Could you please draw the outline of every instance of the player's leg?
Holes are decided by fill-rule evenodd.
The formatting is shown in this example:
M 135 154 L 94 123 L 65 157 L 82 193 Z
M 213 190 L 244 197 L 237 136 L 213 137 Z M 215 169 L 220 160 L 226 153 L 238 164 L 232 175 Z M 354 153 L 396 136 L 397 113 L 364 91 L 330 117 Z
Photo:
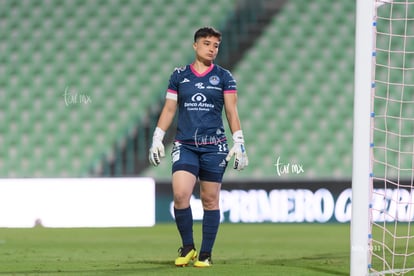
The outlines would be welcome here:
M 211 258 L 213 246 L 215 241 L 219 226 L 220 222 L 220 218 L 219 199 L 221 183 L 208 181 L 200 181 L 200 196 L 202 201 L 204 212 L 202 226 L 202 242 L 199 256 L 198 260 L 194 265 L 197 267 L 209 267 L 212 263 Z
M 196 181 L 196 177 L 194 174 L 184 170 L 179 170 L 174 172 L 172 177 L 174 208 L 179 209 L 184 209 L 190 207 L 190 201 Z
M 190 200 L 196 180 L 196 177 L 192 174 L 186 171 L 176 171 L 173 175 L 173 188 L 174 208 L 174 212 L 176 224 L 182 240 L 183 247 L 190 246 L 194 247 L 193 232 L 193 221 L 192 212 L 190 204 Z
M 197 255 L 194 244 L 193 235 L 193 221 L 192 212 L 190 204 L 190 200 L 196 180 L 196 177 L 192 174 L 186 171 L 181 170 L 173 173 L 173 186 L 174 208 L 175 220 L 182 242 L 182 247 L 179 248 L 180 253 L 179 257 L 175 261 L 175 266 L 184 266 L 188 265 L 189 261 L 195 259 Z
M 176 144 L 172 152 L 173 158 L 173 169 L 172 183 L 174 203 L 174 210 L 175 220 L 182 242 L 182 246 L 179 250 L 179 256 L 175 261 L 176 266 L 186 266 L 191 260 L 195 259 L 197 255 L 194 244 L 193 235 L 193 221 L 192 212 L 190 204 L 190 199 L 196 182 L 198 170 L 197 161 L 197 156 L 192 152 L 188 150 L 180 144 Z
M 200 195 L 204 211 L 202 227 L 202 243 L 198 260 L 194 265 L 197 267 L 207 267 L 212 265 L 211 258 L 213 248 L 220 222 L 220 212 L 219 205 L 221 184 L 227 163 L 224 160 L 226 153 L 221 151 L 214 151 L 202 155 L 200 162 L 200 171 L 199 175 L 200 181 Z M 215 146 L 210 146 L 215 150 Z

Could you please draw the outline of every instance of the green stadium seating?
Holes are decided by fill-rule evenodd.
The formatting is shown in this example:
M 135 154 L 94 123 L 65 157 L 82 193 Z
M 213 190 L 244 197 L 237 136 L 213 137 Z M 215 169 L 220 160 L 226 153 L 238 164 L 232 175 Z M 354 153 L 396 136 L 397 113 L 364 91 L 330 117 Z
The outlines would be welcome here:
M 233 71 L 238 82 L 239 98 L 239 111 L 245 135 L 250 164 L 242 173 L 228 168 L 224 179 L 250 179 L 254 178 L 299 179 L 350 178 L 352 162 L 353 68 L 354 24 L 355 4 L 351 2 L 307 1 L 296 0 L 287 2 Z M 303 166 L 305 172 L 297 174 L 278 175 L 275 165 L 278 159 L 286 165 L 298 164 Z M 170 162 L 164 162 L 158 168 L 146 170 L 143 174 L 161 179 L 170 177 Z
M 303 165 L 305 172 L 297 175 L 292 173 L 281 177 L 290 178 L 351 178 L 352 152 L 353 65 L 354 17 L 354 3 L 340 2 L 288 1 L 260 38 L 239 64 L 234 73 L 238 80 L 240 95 L 239 99 L 240 105 L 239 111 L 246 134 L 247 146 L 251 166 L 241 173 L 228 169 L 226 178 L 244 178 L 252 174 L 266 178 L 279 178 L 274 165 L 278 157 L 286 163 Z
M 237 0 L 195 1 L 140 0 L 136 1 L 0 1 L 0 125 L 0 177 L 75 177 L 88 175 L 91 167 L 100 166 L 100 160 L 114 158 L 113 148 L 159 99 L 163 98 L 169 76 L 174 67 L 185 64 L 192 60 L 191 42 L 195 27 L 205 25 L 223 26 L 225 19 L 233 13 Z M 291 0 L 286 3 L 232 71 L 238 82 L 239 96 L 239 111 L 243 126 L 251 165 L 243 173 L 228 169 L 225 179 L 265 178 L 299 179 L 350 178 L 352 165 L 353 74 L 355 2 L 349 1 L 313 1 Z M 275 164 L 278 157 L 285 163 L 302 165 L 305 173 L 277 176 Z M 146 170 L 140 175 L 170 179 L 170 159 L 166 158 L 159 167 Z M 65 90 L 76 97 L 72 103 L 65 101 Z M 392 73 L 390 81 L 401 82 L 401 76 Z M 396 112 L 396 107 L 390 106 L 390 112 Z M 89 97 L 92 102 L 84 103 L 85 98 Z M 172 145 L 167 145 L 168 154 Z
M 221 26 L 236 1 L 219 0 L 213 3 L 200 1 L 185 1 L 173 2 L 165 0 L 115 1 L 14 1 L 0 0 L 0 82 L 1 131 L 0 139 L 5 145 L 0 151 L 0 177 L 49 177 L 84 176 L 111 151 L 113 145 L 164 95 L 168 78 L 174 67 L 187 63 L 191 53 L 192 34 L 197 26 L 208 25 Z M 74 97 L 65 101 L 65 90 Z M 88 96 L 92 102 L 84 102 Z

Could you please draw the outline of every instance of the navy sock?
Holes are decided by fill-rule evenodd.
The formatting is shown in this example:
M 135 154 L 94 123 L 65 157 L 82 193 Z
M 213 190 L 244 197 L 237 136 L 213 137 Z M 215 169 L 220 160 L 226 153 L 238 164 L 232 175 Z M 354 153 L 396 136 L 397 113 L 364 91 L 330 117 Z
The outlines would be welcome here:
M 200 253 L 206 253 L 211 254 L 218 230 L 220 222 L 220 210 L 204 210 L 202 229 L 202 241 Z
M 182 209 L 178 209 L 174 208 L 175 221 L 179 232 L 181 237 L 183 246 L 186 246 L 193 245 L 194 248 L 193 231 L 193 219 L 192 214 L 191 207 L 187 207 L 189 208 Z

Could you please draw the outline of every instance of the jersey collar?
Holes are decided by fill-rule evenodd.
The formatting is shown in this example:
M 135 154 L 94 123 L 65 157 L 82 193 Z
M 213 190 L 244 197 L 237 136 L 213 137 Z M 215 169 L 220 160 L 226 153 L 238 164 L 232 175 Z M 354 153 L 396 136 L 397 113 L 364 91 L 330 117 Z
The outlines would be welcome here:
M 190 68 L 194 75 L 196 75 L 198 77 L 203 77 L 205 76 L 212 71 L 214 67 L 214 63 L 212 63 L 207 70 L 202 73 L 201 74 L 197 72 L 194 68 L 193 64 L 190 64 Z

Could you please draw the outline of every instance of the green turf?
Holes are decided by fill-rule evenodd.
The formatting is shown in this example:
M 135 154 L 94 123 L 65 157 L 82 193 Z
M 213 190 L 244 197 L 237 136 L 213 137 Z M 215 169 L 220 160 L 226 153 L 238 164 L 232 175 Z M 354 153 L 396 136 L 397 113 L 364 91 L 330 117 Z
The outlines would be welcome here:
M 349 224 L 222 224 L 216 241 L 213 258 L 214 266 L 210 268 L 200 269 L 192 267 L 176 268 L 173 264 L 179 244 L 178 234 L 174 224 L 163 224 L 150 228 L 77 229 L 50 229 L 44 228 L 22 229 L 0 229 L 0 275 L 200 275 L 349 275 Z M 194 230 L 196 246 L 200 248 L 201 225 L 196 223 Z

